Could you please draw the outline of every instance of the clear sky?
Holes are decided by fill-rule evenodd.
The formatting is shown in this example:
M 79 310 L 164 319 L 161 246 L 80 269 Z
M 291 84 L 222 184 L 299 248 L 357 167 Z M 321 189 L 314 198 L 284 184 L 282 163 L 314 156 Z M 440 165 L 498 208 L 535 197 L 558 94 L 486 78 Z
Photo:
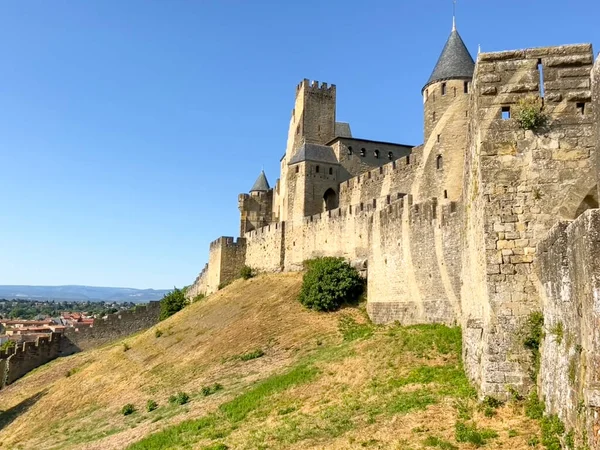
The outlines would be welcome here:
M 420 93 L 451 30 L 452 0 L 327 0 L 228 0 L 200 1 L 167 0 L 5 1 L 0 6 L 0 284 L 71 284 L 165 288 L 192 283 L 207 259 L 209 242 L 222 235 L 238 235 L 237 193 L 248 191 L 263 166 L 272 185 L 278 176 L 278 162 L 284 151 L 296 84 L 306 78 L 337 84 L 338 121 L 349 121 L 355 137 L 417 145 L 422 142 L 422 105 Z M 484 51 L 587 42 L 600 45 L 600 3 L 596 0 L 459 0 L 457 26 L 474 57 L 479 43 Z

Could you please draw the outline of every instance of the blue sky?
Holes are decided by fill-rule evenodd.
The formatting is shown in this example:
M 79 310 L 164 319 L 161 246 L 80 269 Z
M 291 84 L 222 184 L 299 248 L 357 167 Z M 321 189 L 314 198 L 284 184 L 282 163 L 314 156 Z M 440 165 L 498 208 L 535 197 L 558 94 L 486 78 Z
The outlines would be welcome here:
M 263 165 L 272 185 L 278 176 L 278 160 L 283 155 L 296 84 L 305 77 L 338 85 L 338 121 L 349 121 L 356 137 L 418 145 L 422 139 L 422 106 L 420 93 L 451 30 L 452 1 L 446 0 L 317 1 L 251 0 L 241 1 L 123 0 L 51 1 L 2 1 L 0 12 L 0 284 L 77 284 L 164 288 L 191 283 L 206 261 L 209 242 L 221 235 L 238 235 L 237 194 L 249 190 Z M 479 43 L 485 51 L 587 42 L 599 45 L 600 32 L 594 19 L 600 14 L 600 4 L 596 1 L 459 0 L 458 29 L 474 56 Z

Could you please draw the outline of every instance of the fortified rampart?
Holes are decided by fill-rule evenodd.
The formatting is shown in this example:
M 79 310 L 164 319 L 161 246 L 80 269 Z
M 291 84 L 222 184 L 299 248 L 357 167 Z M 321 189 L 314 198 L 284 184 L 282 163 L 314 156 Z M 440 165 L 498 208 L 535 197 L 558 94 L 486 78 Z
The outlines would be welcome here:
M 537 256 L 537 245 L 559 218 L 575 218 L 586 193 L 596 189 L 594 131 L 589 77 L 593 58 L 590 44 L 569 46 L 480 54 L 475 71 L 469 125 L 470 131 L 466 159 L 464 198 L 465 213 L 462 274 L 463 286 L 461 294 L 466 367 L 469 374 L 486 394 L 502 395 L 510 384 L 525 391 L 532 383 L 528 373 L 531 357 L 518 339 L 529 313 L 540 309 L 541 303 L 537 277 L 533 269 Z M 521 99 L 543 97 L 548 122 L 545 127 L 535 132 L 524 130 L 513 117 Z
M 0 351 L 0 389 L 7 385 L 12 383 L 17 379 L 23 376 L 30 371 L 58 357 L 60 353 L 63 338 L 60 333 L 51 333 L 50 335 L 38 337 L 35 342 L 25 342 L 16 346 L 12 349 Z
M 548 412 L 558 414 L 567 427 L 578 431 L 577 436 L 587 437 L 590 448 L 598 448 L 600 441 L 600 345 L 600 209 L 588 210 L 572 223 L 560 222 L 553 227 L 548 236 L 538 247 L 539 257 L 538 271 L 542 287 L 545 338 L 542 348 L 540 374 L 541 391 Z
M 326 143 L 314 136 L 320 125 L 335 123 L 335 97 L 319 93 L 320 102 L 306 103 L 307 83 L 301 83 L 297 90 L 295 114 L 313 117 L 307 122 L 293 115 L 288 136 L 288 148 L 281 162 L 281 176 L 274 191 L 272 223 L 244 234 L 236 250 L 224 257 L 222 244 L 212 247 L 207 274 L 199 277 L 198 290 L 215 291 L 224 272 L 229 279 L 244 263 L 260 271 L 301 270 L 305 260 L 319 256 L 341 256 L 368 273 L 368 313 L 375 323 L 459 323 L 463 330 L 464 367 L 482 395 L 506 397 L 508 386 L 526 394 L 538 380 L 550 412 L 557 412 L 570 427 L 595 433 L 589 444 L 598 447 L 600 395 L 598 379 L 597 299 L 600 286 L 600 217 L 598 210 L 582 213 L 598 206 L 597 157 L 600 91 L 598 62 L 592 73 L 593 55 L 589 44 L 479 54 L 475 64 L 455 29 L 429 81 L 423 89 L 425 142 L 405 155 L 403 146 L 339 136 Z M 550 337 L 543 346 L 540 379 L 531 376 L 534 359 L 522 340 L 530 314 L 543 311 L 546 332 L 564 327 L 561 342 Z M 531 128 L 517 119 L 523 107 L 547 120 Z M 302 126 L 309 124 L 313 144 L 307 145 Z M 584 415 L 576 415 L 577 406 L 586 408 Z
M 10 384 L 30 371 L 60 356 L 66 356 L 84 350 L 90 349 L 127 336 L 151 327 L 159 321 L 160 311 L 160 302 L 155 301 L 145 305 L 139 305 L 132 309 L 108 315 L 104 318 L 94 320 L 93 325 L 77 328 L 67 328 L 64 333 L 54 333 L 38 337 L 35 342 L 25 342 L 5 351 L 0 351 L 0 389 L 6 385 Z
M 110 314 L 100 319 L 95 319 L 91 326 L 66 328 L 64 336 L 64 341 L 61 347 L 61 356 L 68 355 L 76 352 L 93 348 L 149 328 L 158 323 L 160 315 L 160 302 L 156 301 L 152 301 L 145 305 L 139 305 L 129 310 L 125 310 L 114 314 Z

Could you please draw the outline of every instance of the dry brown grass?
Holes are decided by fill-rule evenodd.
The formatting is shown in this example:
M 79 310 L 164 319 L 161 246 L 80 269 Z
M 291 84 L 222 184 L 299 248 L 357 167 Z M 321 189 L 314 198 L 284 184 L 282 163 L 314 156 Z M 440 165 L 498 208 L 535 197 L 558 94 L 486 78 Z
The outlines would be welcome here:
M 350 315 L 360 322 L 365 318 L 358 309 L 351 308 L 330 314 L 315 313 L 302 308 L 296 300 L 301 284 L 301 274 L 279 274 L 238 281 L 201 302 L 192 305 L 154 328 L 124 340 L 132 348 L 125 352 L 121 342 L 55 361 L 37 370 L 0 392 L 4 412 L 0 418 L 0 448 L 121 449 L 149 434 L 185 420 L 217 412 L 220 405 L 246 391 L 252 383 L 288 369 L 299 361 L 325 354 L 312 360 L 320 375 L 309 382 L 272 395 L 267 405 L 230 430 L 224 438 L 229 448 L 318 449 L 383 448 L 422 449 L 425 436 L 434 435 L 452 443 L 462 450 L 475 447 L 454 442 L 454 427 L 457 413 L 451 396 L 441 396 L 435 404 L 403 414 L 388 414 L 385 408 L 398 392 L 412 392 L 424 386 L 413 384 L 388 392 L 386 382 L 408 376 L 414 367 L 459 364 L 457 353 L 419 355 L 402 350 L 384 328 L 377 329 L 371 338 L 344 343 L 338 329 L 340 317 Z M 529 449 L 526 439 L 537 432 L 537 425 L 525 418 L 519 408 L 505 406 L 491 419 L 475 413 L 477 424 L 499 431 L 500 437 L 489 442 L 487 448 Z M 167 398 L 178 391 L 188 392 L 193 400 L 185 406 L 168 406 Z M 219 382 L 225 389 L 207 397 L 200 396 L 201 387 Z M 249 361 L 241 361 L 236 356 L 261 348 L 266 355 Z M 133 403 L 139 411 L 125 418 L 119 411 L 125 403 Z M 151 413 L 144 411 L 146 400 L 151 398 L 158 402 L 161 408 Z M 288 427 L 298 425 L 297 441 L 289 437 Z M 187 448 L 199 448 L 213 441 L 201 439 Z M 517 430 L 517 437 L 508 438 L 508 429 Z M 23 408 L 23 402 L 39 396 Z M 164 333 L 155 338 L 156 327 Z M 333 427 L 334 433 L 321 432 Z M 302 422 L 308 416 L 311 423 Z

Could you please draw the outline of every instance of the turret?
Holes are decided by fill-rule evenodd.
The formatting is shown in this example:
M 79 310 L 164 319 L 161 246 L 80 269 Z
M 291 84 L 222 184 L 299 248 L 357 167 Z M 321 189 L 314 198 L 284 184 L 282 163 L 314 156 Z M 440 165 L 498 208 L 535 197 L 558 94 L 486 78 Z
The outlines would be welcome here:
M 474 61 L 456 28 L 455 24 L 434 69 L 428 81 L 422 89 L 424 105 L 424 117 L 425 143 L 429 139 L 431 132 L 451 104 L 458 98 L 469 94 L 475 65 Z
M 240 212 L 240 236 L 243 237 L 246 232 L 263 227 L 271 223 L 272 218 L 273 191 L 270 187 L 263 169 L 248 194 L 240 194 L 238 198 L 238 204 Z

